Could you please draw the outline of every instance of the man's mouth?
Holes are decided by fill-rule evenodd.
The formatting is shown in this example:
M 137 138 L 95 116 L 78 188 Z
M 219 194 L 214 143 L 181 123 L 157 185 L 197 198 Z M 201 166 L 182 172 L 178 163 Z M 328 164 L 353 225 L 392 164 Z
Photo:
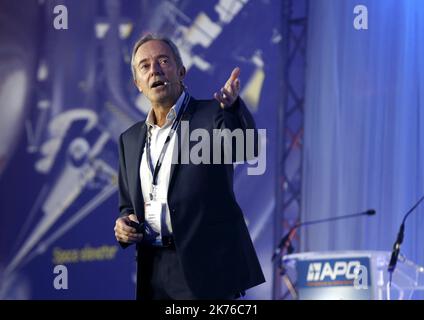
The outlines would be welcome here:
M 151 88 L 156 88 L 165 86 L 165 82 L 160 80 L 158 81 L 153 82 L 153 85 L 152 83 Z

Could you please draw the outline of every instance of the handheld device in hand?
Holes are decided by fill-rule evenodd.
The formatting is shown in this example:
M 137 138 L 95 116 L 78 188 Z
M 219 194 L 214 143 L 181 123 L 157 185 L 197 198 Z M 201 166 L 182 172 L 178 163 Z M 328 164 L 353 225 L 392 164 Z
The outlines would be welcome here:
M 127 224 L 131 227 L 135 228 L 137 233 L 142 233 L 144 228 L 144 224 L 142 222 L 141 224 L 134 221 L 130 220 Z

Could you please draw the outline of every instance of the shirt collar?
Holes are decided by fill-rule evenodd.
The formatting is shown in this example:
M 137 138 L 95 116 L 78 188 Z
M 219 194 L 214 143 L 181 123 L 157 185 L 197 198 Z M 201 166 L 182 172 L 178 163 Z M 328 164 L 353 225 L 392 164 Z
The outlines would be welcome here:
M 165 126 L 166 126 L 171 123 L 176 118 L 184 100 L 186 94 L 184 90 L 180 96 L 177 100 L 176 102 L 171 108 L 168 113 L 166 117 L 166 122 Z M 148 126 L 149 127 L 153 127 L 155 126 L 153 116 L 153 108 L 151 108 L 147 116 L 146 121 L 145 121 Z

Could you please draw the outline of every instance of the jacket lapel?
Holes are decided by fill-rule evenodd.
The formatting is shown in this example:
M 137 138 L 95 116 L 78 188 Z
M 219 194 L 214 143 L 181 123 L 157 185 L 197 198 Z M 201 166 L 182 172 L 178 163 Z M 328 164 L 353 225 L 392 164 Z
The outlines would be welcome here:
M 186 143 L 189 139 L 190 130 L 187 125 L 190 121 L 195 110 L 196 100 L 191 96 L 187 108 L 182 116 L 181 123 L 177 128 L 176 137 L 176 142 L 174 146 L 174 155 L 178 155 L 177 159 L 177 163 L 172 163 L 171 165 L 170 178 L 168 190 L 168 199 L 171 192 L 176 173 L 177 172 L 181 162 L 181 156 L 182 144 Z M 183 120 L 187 124 L 183 125 Z M 185 147 L 186 148 L 190 147 L 187 144 Z
M 131 171 L 137 178 L 132 180 L 136 184 L 132 186 L 132 190 L 135 190 L 134 198 L 135 202 L 135 208 L 138 218 L 140 222 L 145 220 L 144 213 L 144 203 L 143 196 L 141 188 L 141 183 L 139 171 L 140 165 L 145 143 L 147 130 L 147 126 L 144 122 L 138 135 L 134 140 L 135 145 L 134 146 L 134 150 L 137 150 L 136 156 L 133 159 L 131 165 L 133 169 Z

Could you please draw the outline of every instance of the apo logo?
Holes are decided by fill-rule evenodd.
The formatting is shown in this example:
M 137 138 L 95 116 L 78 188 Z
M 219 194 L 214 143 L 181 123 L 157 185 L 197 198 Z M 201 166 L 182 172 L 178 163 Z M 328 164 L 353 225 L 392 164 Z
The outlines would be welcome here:
M 345 280 L 355 280 L 361 270 L 361 262 L 353 260 L 351 261 L 337 261 L 333 263 L 327 262 L 313 262 L 309 264 L 307 275 L 307 282 L 320 281 L 334 281 L 341 278 Z

